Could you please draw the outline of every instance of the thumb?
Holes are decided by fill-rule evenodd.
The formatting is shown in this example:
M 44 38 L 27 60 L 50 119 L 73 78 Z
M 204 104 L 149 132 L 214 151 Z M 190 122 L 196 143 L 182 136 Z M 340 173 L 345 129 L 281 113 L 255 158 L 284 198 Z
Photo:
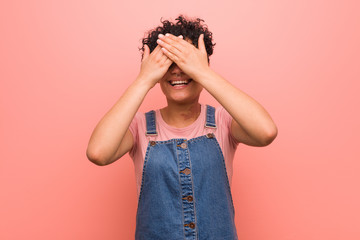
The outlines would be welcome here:
M 206 52 L 206 49 L 204 41 L 204 34 L 201 34 L 198 39 L 198 49 L 202 52 Z
M 150 49 L 149 49 L 148 45 L 145 44 L 144 47 L 143 59 L 147 58 L 148 57 L 150 53 Z

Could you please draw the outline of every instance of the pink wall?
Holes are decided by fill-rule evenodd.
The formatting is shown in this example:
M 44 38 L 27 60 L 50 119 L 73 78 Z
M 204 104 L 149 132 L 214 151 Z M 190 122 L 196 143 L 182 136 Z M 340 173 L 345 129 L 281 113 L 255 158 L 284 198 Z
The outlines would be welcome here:
M 269 112 L 280 130 L 277 139 L 268 147 L 258 148 L 241 145 L 237 151 L 234 168 L 233 193 L 239 238 L 243 240 L 360 240 L 360 195 L 359 191 L 360 153 L 359 147 L 360 121 L 359 105 L 360 75 L 360 18 L 358 1 L 313 0 L 235 1 L 186 0 L 173 2 L 164 0 L 144 1 L 87 1 L 83 0 L 55 1 L 18 1 L 0 2 L 0 109 L 0 239 L 9 240 L 31 239 L 92 240 L 133 239 L 135 227 L 136 197 L 134 170 L 131 160 L 128 156 L 108 166 L 98 167 L 87 160 L 85 153 L 90 134 L 97 123 L 116 101 L 139 72 L 140 54 L 137 49 L 145 31 L 157 25 L 160 17 L 173 18 L 179 13 L 202 17 L 214 33 L 215 52 L 211 59 L 212 68 L 261 103 Z M 140 111 L 163 106 L 165 102 L 158 86 L 147 97 Z M 210 95 L 204 94 L 201 101 L 218 105 Z

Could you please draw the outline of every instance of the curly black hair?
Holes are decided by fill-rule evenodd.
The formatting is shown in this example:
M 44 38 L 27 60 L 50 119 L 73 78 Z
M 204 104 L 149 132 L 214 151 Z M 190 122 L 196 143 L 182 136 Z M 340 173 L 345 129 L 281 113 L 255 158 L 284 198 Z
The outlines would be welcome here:
M 203 24 L 204 20 L 197 18 L 193 20 L 186 19 L 183 15 L 179 15 L 175 20 L 178 22 L 173 23 L 168 20 L 159 19 L 163 26 L 159 26 L 147 32 L 147 36 L 141 40 L 143 45 L 138 49 L 142 51 L 142 59 L 143 57 L 144 49 L 144 45 L 147 44 L 150 50 L 150 53 L 156 48 L 157 44 L 158 34 L 164 34 L 168 33 L 172 34 L 176 36 L 182 35 L 184 39 L 190 39 L 195 47 L 198 47 L 198 39 L 201 34 L 204 34 L 204 41 L 209 61 L 209 56 L 213 55 L 213 49 L 215 45 L 212 41 L 212 32 L 209 31 L 207 25 Z

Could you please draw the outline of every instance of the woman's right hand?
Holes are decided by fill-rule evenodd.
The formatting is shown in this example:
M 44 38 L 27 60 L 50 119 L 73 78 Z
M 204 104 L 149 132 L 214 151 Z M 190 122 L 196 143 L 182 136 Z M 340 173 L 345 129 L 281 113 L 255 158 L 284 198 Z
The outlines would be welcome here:
M 155 48 L 151 54 L 150 55 L 150 50 L 148 46 L 144 44 L 144 52 L 140 70 L 140 72 L 137 79 L 141 81 L 145 81 L 148 85 L 149 83 L 150 88 L 154 87 L 159 80 L 163 77 L 173 62 L 172 60 L 171 60 L 164 54 L 159 45 Z

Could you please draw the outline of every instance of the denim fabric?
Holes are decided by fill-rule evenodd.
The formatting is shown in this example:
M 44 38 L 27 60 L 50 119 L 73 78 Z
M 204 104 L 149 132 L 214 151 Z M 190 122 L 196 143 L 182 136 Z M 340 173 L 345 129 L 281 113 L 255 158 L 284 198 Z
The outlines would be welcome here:
M 211 106 L 207 105 L 206 122 L 205 127 L 216 128 L 215 117 L 215 108 Z
M 156 123 L 155 112 L 154 110 L 151 111 L 146 113 L 146 126 L 147 132 L 146 130 L 146 135 L 157 135 L 156 127 Z
M 223 154 L 214 134 L 210 134 L 191 139 L 172 139 L 165 141 L 150 141 L 147 148 L 143 169 L 142 181 L 137 210 L 135 240 L 141 240 L 221 240 L 238 240 L 234 220 L 234 209 Z M 207 106 L 207 127 L 216 127 L 215 121 L 214 108 Z M 155 121 L 149 118 L 153 115 L 147 114 L 147 123 L 152 123 L 151 129 L 156 131 Z

